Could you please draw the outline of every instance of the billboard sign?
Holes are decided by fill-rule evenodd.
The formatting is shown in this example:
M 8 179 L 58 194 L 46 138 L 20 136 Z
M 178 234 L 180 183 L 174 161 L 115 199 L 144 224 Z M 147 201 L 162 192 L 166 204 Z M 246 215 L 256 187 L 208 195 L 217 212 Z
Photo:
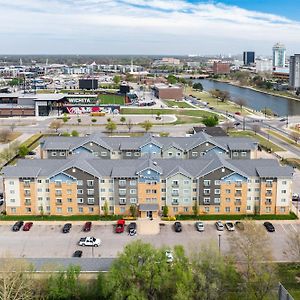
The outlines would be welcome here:
M 64 112 L 71 114 L 77 114 L 75 115 L 82 114 L 86 114 L 94 112 L 103 112 L 107 114 L 119 114 L 120 112 L 120 106 L 116 105 L 109 105 L 104 107 L 98 106 L 65 106 L 64 108 Z

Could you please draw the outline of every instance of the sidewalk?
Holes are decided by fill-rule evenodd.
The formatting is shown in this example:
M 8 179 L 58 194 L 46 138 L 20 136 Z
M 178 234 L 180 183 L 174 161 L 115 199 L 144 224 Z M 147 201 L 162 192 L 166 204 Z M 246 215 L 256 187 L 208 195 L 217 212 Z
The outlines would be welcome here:
M 29 133 L 24 133 L 22 134 L 17 138 L 9 143 L 4 144 L 0 144 L 0 152 L 4 150 L 4 149 L 9 147 L 9 145 L 15 142 L 23 143 L 25 141 L 30 137 L 33 135 Z

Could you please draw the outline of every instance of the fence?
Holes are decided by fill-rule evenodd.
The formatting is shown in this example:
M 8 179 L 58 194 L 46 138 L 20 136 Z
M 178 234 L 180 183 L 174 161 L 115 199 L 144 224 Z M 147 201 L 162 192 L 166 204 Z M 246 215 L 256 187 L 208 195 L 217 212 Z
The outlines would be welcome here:
M 281 300 L 294 300 L 294 299 L 284 287 L 281 283 L 279 283 L 278 292 L 278 299 Z

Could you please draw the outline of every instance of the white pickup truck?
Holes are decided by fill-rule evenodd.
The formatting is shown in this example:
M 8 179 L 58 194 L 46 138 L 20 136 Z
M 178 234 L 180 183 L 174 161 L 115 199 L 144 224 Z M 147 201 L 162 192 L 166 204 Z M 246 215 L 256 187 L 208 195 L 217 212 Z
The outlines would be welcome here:
M 80 239 L 78 244 L 81 246 L 89 246 L 96 247 L 100 246 L 101 242 L 101 240 L 97 238 L 93 237 L 85 237 Z

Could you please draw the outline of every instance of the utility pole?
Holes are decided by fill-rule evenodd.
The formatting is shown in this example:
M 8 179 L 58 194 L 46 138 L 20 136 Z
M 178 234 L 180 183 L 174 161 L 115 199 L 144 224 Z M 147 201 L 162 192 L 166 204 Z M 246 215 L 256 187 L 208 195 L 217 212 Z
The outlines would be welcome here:
M 243 131 L 245 131 L 245 115 L 243 118 Z
M 219 254 L 221 254 L 221 234 L 218 234 L 218 242 Z

